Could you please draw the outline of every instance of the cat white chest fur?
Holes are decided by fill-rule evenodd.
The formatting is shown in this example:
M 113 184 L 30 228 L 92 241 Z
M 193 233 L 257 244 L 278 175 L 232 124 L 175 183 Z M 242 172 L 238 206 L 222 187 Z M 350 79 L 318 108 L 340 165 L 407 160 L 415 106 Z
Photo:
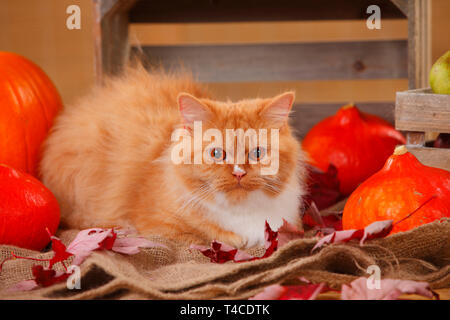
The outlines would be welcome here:
M 204 204 L 208 210 L 207 214 L 207 218 L 213 221 L 226 230 L 231 231 L 241 236 L 246 242 L 245 247 L 259 246 L 263 246 L 265 242 L 265 223 L 267 220 L 272 230 L 277 230 L 283 223 L 283 219 L 291 223 L 298 221 L 301 197 L 304 193 L 296 180 L 296 175 L 293 175 L 290 182 L 286 187 L 278 196 L 274 197 L 266 195 L 263 191 L 259 190 L 251 192 L 246 200 L 236 205 L 231 204 L 227 199 L 224 193 L 217 193 L 214 202 Z

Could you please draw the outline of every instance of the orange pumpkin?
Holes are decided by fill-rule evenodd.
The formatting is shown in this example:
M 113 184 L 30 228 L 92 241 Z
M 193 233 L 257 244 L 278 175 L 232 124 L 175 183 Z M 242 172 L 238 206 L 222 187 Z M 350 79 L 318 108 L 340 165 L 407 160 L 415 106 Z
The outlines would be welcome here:
M 302 141 L 302 147 L 310 156 L 311 164 L 326 172 L 330 164 L 334 165 L 337 169 L 338 179 L 340 183 L 340 192 L 344 195 L 348 195 L 363 181 L 382 168 L 385 161 L 392 153 L 396 145 L 406 143 L 405 138 L 386 121 L 379 117 L 359 111 L 357 107 L 351 104 L 343 107 L 334 115 L 322 120 L 311 129 Z
M 345 206 L 343 214 L 343 229 L 360 229 L 374 222 L 389 219 L 394 220 L 394 227 L 392 233 L 408 230 L 444 217 L 450 217 L 450 172 L 445 170 L 426 166 L 420 163 L 412 154 L 408 152 L 405 146 L 399 146 L 395 150 L 393 155 L 389 157 L 382 169 L 361 184 L 350 196 Z
M 0 165 L 0 244 L 8 244 L 34 250 L 41 250 L 50 242 L 50 238 L 46 230 L 47 229 L 51 234 L 55 234 L 59 224 L 60 218 L 60 209 L 57 201 L 55 197 L 42 183 L 32 176 L 4 165 Z
M 0 163 L 5 163 L 19 170 L 36 175 L 41 143 L 46 136 L 55 116 L 62 106 L 62 102 L 56 88 L 44 72 L 36 65 L 22 56 L 7 52 L 0 52 Z

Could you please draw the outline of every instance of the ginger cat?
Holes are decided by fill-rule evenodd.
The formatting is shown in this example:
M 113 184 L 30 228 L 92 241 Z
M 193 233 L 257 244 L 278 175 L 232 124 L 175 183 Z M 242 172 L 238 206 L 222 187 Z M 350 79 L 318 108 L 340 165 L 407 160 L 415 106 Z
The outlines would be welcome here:
M 280 227 L 284 219 L 301 227 L 300 210 L 305 189 L 303 183 L 305 174 L 303 154 L 288 125 L 288 117 L 295 95 L 290 91 L 273 98 L 221 102 L 212 100 L 206 90 L 189 76 L 146 71 L 142 66 L 127 69 L 122 76 L 107 80 L 103 87 L 95 88 L 92 93 L 60 113 L 45 144 L 40 168 L 42 179 L 59 200 L 62 212 L 61 222 L 63 227 L 77 228 L 122 226 L 135 228 L 142 235 L 156 234 L 187 243 L 205 244 L 214 239 L 239 247 L 250 247 L 264 244 L 264 226 L 266 219 L 274 230 Z M 253 159 L 244 163 L 233 164 L 233 152 L 209 141 L 203 141 L 183 153 L 183 159 L 193 159 L 200 146 L 205 161 L 201 164 L 177 163 L 173 160 L 175 147 L 180 145 L 179 141 L 173 141 L 174 130 L 181 130 L 183 137 L 191 138 L 195 133 L 195 123 L 201 122 L 203 132 L 211 127 L 226 135 L 226 129 L 267 129 L 269 134 L 277 128 L 279 149 L 276 153 L 271 152 L 273 140 L 266 146 L 245 147 L 245 160 Z M 262 159 L 278 162 L 278 170 L 270 174 L 262 174 Z M 237 140 L 231 142 L 231 146 L 237 145 Z

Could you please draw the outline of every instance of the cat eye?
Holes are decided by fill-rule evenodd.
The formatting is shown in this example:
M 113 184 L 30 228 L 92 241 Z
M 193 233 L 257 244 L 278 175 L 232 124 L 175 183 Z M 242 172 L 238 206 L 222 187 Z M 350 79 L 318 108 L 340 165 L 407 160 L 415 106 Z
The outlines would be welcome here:
M 210 155 L 213 160 L 215 161 L 219 161 L 224 160 L 226 156 L 226 152 L 221 148 L 212 148 L 210 151 Z
M 250 151 L 248 155 L 250 160 L 257 161 L 261 160 L 266 155 L 266 151 L 265 148 L 261 147 L 257 147 Z

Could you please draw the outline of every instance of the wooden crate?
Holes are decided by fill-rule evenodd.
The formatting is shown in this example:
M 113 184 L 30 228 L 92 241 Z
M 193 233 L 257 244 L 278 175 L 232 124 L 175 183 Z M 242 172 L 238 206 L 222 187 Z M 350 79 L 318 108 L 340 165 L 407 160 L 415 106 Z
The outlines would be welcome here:
M 340 98 L 331 101 L 324 99 L 317 103 L 311 103 L 312 99 L 305 101 L 295 101 L 293 122 L 300 138 L 316 123 L 325 117 L 335 113 L 340 106 L 351 101 L 357 103 L 361 110 L 378 115 L 394 124 L 395 91 L 390 98 L 377 97 L 375 92 L 382 92 L 395 86 L 400 86 L 402 90 L 426 86 L 430 61 L 428 29 L 428 0 L 321 0 L 309 1 L 287 0 L 181 0 L 162 1 L 129 0 L 93 0 L 95 11 L 95 62 L 97 79 L 100 83 L 105 74 L 118 74 L 132 51 L 137 50 L 133 39 L 129 39 L 128 26 L 175 23 L 180 25 L 195 24 L 203 29 L 220 24 L 232 29 L 236 23 L 287 23 L 283 39 L 264 34 L 258 36 L 260 41 L 252 42 L 255 33 L 242 37 L 246 30 L 209 31 L 206 43 L 173 43 L 163 38 L 165 44 L 142 45 L 142 50 L 151 61 L 170 68 L 181 61 L 198 76 L 199 80 L 210 85 L 220 93 L 233 99 L 246 93 L 247 96 L 278 94 L 283 89 L 295 89 L 299 98 L 314 84 L 316 91 L 319 86 L 325 98 L 330 90 Z M 317 22 L 329 22 L 330 30 L 344 20 L 352 21 L 365 29 L 364 34 L 356 38 L 329 42 L 325 37 L 319 41 L 313 39 L 301 42 L 289 38 L 291 23 L 300 22 L 311 28 L 320 28 Z M 381 7 L 382 29 L 386 21 L 403 21 L 407 28 L 404 37 L 381 39 L 364 37 L 371 32 L 365 27 L 367 7 L 375 4 Z M 376 97 L 370 102 L 358 97 L 347 97 L 344 92 L 356 84 Z M 232 32 L 245 41 L 229 39 L 224 43 L 215 42 L 216 31 L 218 38 L 228 36 Z
M 450 95 L 435 94 L 428 88 L 426 89 L 418 89 L 398 92 L 396 96 L 395 119 L 395 125 L 398 130 L 404 131 L 407 139 L 408 150 L 414 154 L 421 162 L 427 165 L 450 170 L 450 149 L 446 149 L 425 147 L 425 132 L 450 133 Z

